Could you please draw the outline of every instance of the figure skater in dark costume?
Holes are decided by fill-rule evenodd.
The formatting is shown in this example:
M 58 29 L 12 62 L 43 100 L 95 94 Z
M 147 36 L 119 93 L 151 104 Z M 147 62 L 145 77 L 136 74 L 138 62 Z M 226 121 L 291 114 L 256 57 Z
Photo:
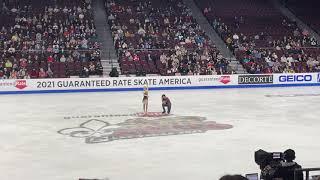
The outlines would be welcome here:
M 170 114 L 171 108 L 171 103 L 170 99 L 163 94 L 162 97 L 162 104 L 163 112 L 161 113 L 165 114 L 166 112 L 166 108 L 164 107 L 167 107 L 167 114 Z

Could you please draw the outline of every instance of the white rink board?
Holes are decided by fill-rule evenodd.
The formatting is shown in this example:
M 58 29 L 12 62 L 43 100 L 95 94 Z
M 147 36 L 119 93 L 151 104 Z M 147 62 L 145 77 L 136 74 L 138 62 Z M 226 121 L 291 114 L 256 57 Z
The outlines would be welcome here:
M 70 90 L 93 89 L 126 89 L 141 88 L 147 85 L 147 86 L 151 88 L 156 87 L 185 87 L 214 86 L 218 86 L 223 85 L 227 86 L 232 85 L 237 85 L 237 76 L 223 75 L 216 75 L 212 76 L 167 76 L 145 77 L 129 77 L 107 78 L 76 78 L 54 79 L 37 79 L 15 80 L 0 80 L 0 91 L 28 91 L 51 90 Z
M 60 92 L 64 93 L 73 92 L 90 92 L 113 91 L 133 91 L 140 90 L 147 85 L 152 90 L 186 89 L 199 89 L 222 88 L 240 88 L 263 87 L 276 87 L 299 86 L 320 86 L 320 73 L 302 73 L 300 74 L 265 74 L 261 75 L 255 74 L 231 75 L 218 75 L 196 76 L 166 76 L 144 77 L 129 77 L 107 78 L 75 78 L 53 79 L 30 79 L 12 80 L 0 79 L 0 94 L 35 93 L 51 93 Z

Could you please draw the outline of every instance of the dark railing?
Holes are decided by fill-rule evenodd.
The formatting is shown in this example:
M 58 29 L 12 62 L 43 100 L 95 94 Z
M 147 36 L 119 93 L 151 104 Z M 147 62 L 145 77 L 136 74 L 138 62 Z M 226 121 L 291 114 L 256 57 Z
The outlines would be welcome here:
M 309 175 L 310 177 L 310 172 L 316 171 L 320 171 L 320 168 L 304 168 L 302 169 L 296 169 L 295 171 L 294 180 L 297 180 L 297 176 L 298 172 L 305 172 L 306 173 L 306 177 L 305 180 L 309 180 L 310 179 Z

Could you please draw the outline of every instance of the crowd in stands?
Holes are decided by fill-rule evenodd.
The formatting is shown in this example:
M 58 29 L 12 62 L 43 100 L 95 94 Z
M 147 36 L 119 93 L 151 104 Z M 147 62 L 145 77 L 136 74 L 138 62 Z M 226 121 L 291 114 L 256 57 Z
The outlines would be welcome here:
M 87 77 L 91 75 L 102 75 L 103 69 L 100 60 L 100 49 L 94 23 L 92 4 L 91 0 L 68 1 L 60 0 L 50 0 L 46 1 L 28 0 L 24 1 L 14 0 L 4 0 L 0 7 L 0 79 L 33 78 L 60 78 L 72 76 Z M 229 74 L 235 73 L 225 58 L 221 54 L 193 17 L 190 9 L 180 0 L 140 0 L 105 0 L 107 18 L 118 55 L 122 74 L 196 75 Z M 320 72 L 320 62 L 319 43 L 305 30 L 299 29 L 296 23 L 287 19 L 269 2 L 262 0 L 196 0 L 196 4 L 202 9 L 205 16 L 243 65 L 248 72 L 253 74 L 264 73 L 287 73 Z M 295 3 L 287 5 L 313 28 L 318 29 L 318 24 L 309 11 L 302 11 Z M 309 2 L 308 8 L 312 7 Z
M 115 47 L 118 52 L 121 69 L 123 74 L 134 74 L 138 72 L 159 74 L 164 75 L 188 75 L 211 74 L 231 74 L 233 70 L 229 67 L 228 62 L 219 52 L 193 17 L 189 8 L 180 0 L 168 0 L 160 1 L 152 0 L 132 1 L 123 0 L 113 1 L 106 1 L 108 20 L 111 29 Z
M 100 54 L 99 45 L 96 40 L 96 34 L 90 0 L 68 1 L 59 0 L 51 1 L 39 1 L 33 0 L 25 1 L 12 0 L 5 1 L 0 6 L 1 10 L 0 17 L 0 79 L 45 78 L 60 78 L 74 76 L 88 77 L 88 75 L 98 75 L 102 74 L 102 67 L 100 61 Z
M 310 36 L 308 31 L 299 29 L 295 23 L 285 18 L 273 5 L 266 1 L 258 0 L 257 1 L 247 0 L 234 1 L 230 0 L 200 0 L 196 2 L 212 25 L 212 26 L 224 40 L 228 47 L 232 50 L 248 72 L 253 74 L 266 73 L 289 73 L 316 72 L 320 71 L 320 56 L 317 42 L 314 37 Z

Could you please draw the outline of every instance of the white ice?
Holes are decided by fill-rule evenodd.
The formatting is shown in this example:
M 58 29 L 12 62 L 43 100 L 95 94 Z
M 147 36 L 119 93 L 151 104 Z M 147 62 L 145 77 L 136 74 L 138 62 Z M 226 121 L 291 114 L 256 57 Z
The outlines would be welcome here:
M 75 180 L 81 178 L 108 178 L 112 180 L 215 180 L 226 173 L 241 174 L 259 172 L 258 166 L 254 163 L 254 151 L 261 149 L 278 152 L 291 148 L 296 151 L 297 161 L 304 167 L 315 167 L 320 166 L 319 150 L 320 124 L 320 96 L 274 97 L 268 97 L 264 95 L 290 95 L 294 94 L 307 95 L 320 93 L 320 87 L 307 87 L 301 88 L 234 89 L 169 91 L 150 91 L 150 111 L 161 111 L 160 95 L 164 93 L 168 95 L 173 103 L 172 114 L 177 115 L 193 115 L 207 117 L 207 119 L 221 123 L 232 124 L 234 128 L 227 130 L 215 130 L 204 133 L 173 136 L 166 136 L 114 141 L 96 144 L 86 144 L 84 139 L 61 135 L 57 133 L 60 129 L 75 127 L 88 119 L 83 118 L 73 119 L 67 119 L 63 117 L 89 115 L 114 114 L 123 114 L 141 112 L 142 92 L 121 92 L 29 95 L 0 95 L 0 115 L 0 177 L 4 179 L 17 180 Z M 127 118 L 102 118 L 97 119 L 114 123 L 123 121 Z

